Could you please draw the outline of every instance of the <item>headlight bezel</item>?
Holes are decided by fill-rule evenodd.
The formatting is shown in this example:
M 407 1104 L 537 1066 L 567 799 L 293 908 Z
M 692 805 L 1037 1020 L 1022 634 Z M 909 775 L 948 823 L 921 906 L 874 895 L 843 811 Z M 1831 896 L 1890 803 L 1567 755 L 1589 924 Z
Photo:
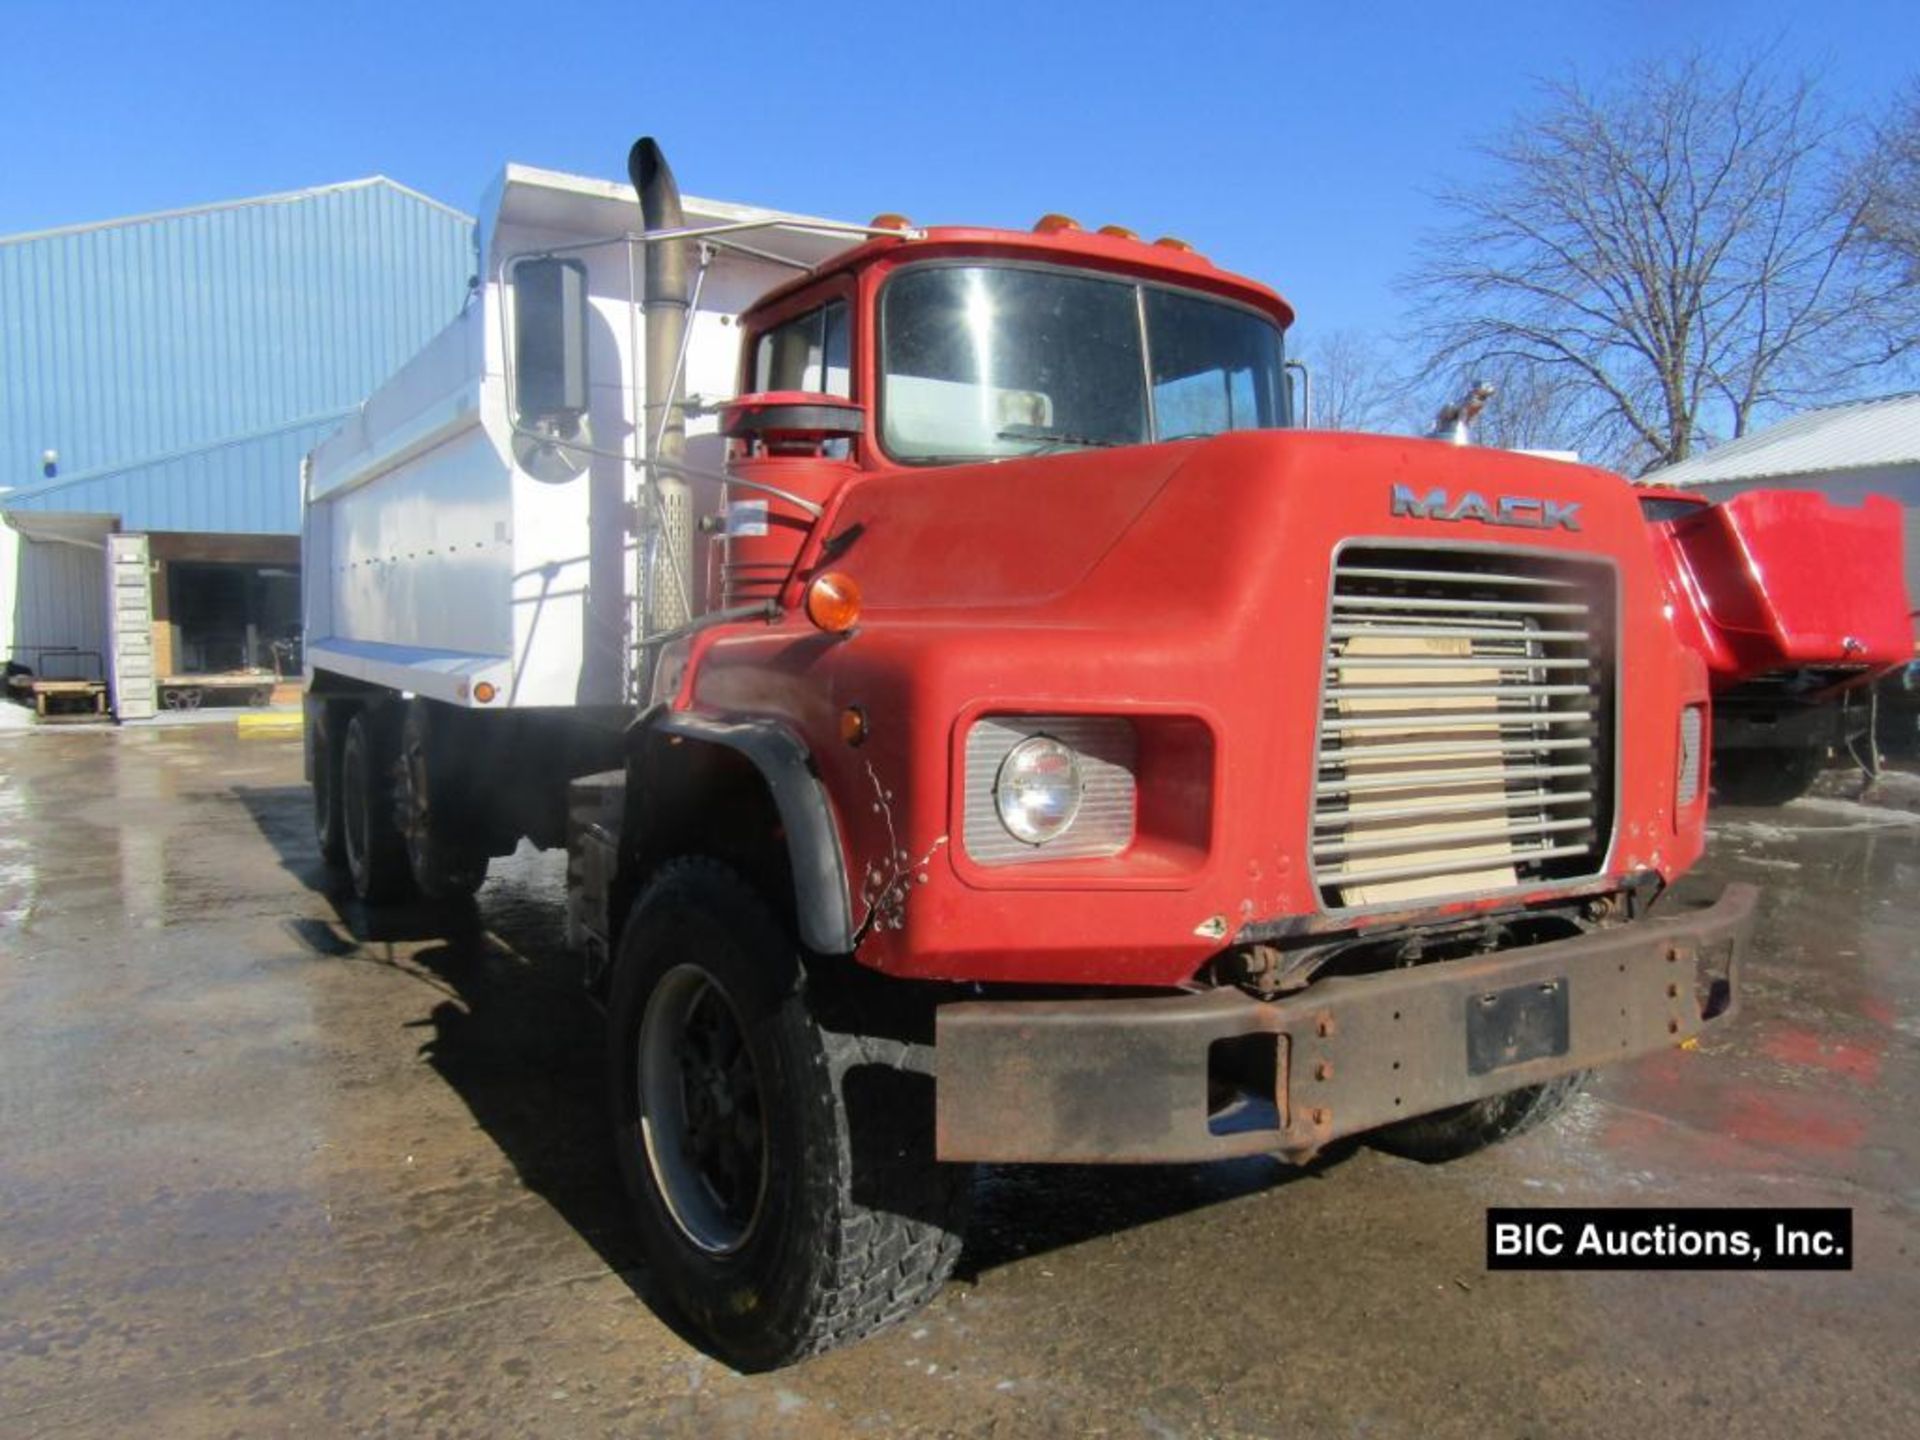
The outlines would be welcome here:
M 1134 717 L 1105 713 L 998 710 L 965 718 L 960 728 L 957 748 L 958 856 L 965 868 L 979 867 L 979 873 L 1014 871 L 1036 864 L 1048 869 L 1059 863 L 1099 861 L 1130 851 L 1138 837 L 1140 738 Z M 1071 824 L 1042 845 L 1017 838 L 1001 820 L 995 789 L 1003 762 L 1013 747 L 1042 734 L 1072 749 L 1081 779 L 1082 797 Z

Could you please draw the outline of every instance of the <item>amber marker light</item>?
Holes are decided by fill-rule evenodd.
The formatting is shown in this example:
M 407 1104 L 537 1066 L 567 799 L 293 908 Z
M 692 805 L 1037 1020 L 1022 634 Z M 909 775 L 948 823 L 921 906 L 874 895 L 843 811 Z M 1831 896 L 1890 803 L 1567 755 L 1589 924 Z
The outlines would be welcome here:
M 844 572 L 828 571 L 817 576 L 808 585 L 805 595 L 805 607 L 808 618 L 819 628 L 829 633 L 842 634 L 851 630 L 858 621 L 861 607 L 861 594 L 858 584 Z
M 1169 236 L 1163 236 L 1152 242 L 1157 246 L 1189 254 L 1195 253 L 1195 247 L 1190 243 L 1177 237 Z
M 490 703 L 495 697 L 497 693 L 496 687 L 491 682 L 481 681 L 473 686 L 473 697 L 482 704 Z
M 1137 232 L 1125 226 L 1116 224 L 1107 224 L 1100 227 L 1097 233 L 1104 236 L 1134 241 L 1138 241 L 1140 237 Z
M 874 216 L 870 221 L 868 228 L 875 230 L 904 231 L 912 228 L 912 223 L 906 216 L 893 212 L 885 212 Z
M 867 737 L 869 727 L 865 711 L 860 706 L 849 706 L 841 712 L 839 724 L 841 738 L 849 746 L 856 747 L 863 743 Z
M 1058 213 L 1051 212 L 1042 216 L 1033 226 L 1033 232 L 1041 234 L 1049 234 L 1080 231 L 1082 227 L 1071 217 Z

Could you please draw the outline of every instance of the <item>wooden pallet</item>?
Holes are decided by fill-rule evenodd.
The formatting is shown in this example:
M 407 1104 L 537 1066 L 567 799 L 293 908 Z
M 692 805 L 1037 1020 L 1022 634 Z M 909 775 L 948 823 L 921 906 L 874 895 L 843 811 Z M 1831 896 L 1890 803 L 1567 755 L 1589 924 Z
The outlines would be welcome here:
M 88 680 L 55 680 L 33 679 L 31 687 L 37 719 L 47 722 L 81 721 L 105 718 L 107 714 L 107 687 L 104 682 Z

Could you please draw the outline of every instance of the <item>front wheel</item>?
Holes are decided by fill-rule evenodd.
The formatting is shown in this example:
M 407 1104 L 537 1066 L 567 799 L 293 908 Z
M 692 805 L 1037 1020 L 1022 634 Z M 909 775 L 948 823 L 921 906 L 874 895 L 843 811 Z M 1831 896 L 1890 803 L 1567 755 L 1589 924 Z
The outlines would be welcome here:
M 1367 1137 L 1368 1143 L 1391 1154 L 1433 1165 L 1457 1159 L 1545 1124 L 1563 1112 L 1584 1085 L 1588 1073 L 1583 1071 L 1393 1124 Z
M 1811 747 L 1758 747 L 1716 751 L 1712 760 L 1712 786 L 1715 796 L 1725 803 L 1756 806 L 1780 806 L 1806 794 L 1824 766 L 1824 751 Z
M 915 1311 L 939 1291 L 958 1256 L 971 1172 L 933 1160 L 931 1078 L 908 1068 L 914 1045 L 830 1030 L 815 1016 L 794 944 L 758 894 L 732 870 L 709 860 L 684 860 L 665 866 L 637 903 L 621 940 L 613 985 L 608 1068 L 619 1161 L 650 1267 L 680 1310 L 724 1358 L 745 1370 L 769 1369 L 858 1338 Z

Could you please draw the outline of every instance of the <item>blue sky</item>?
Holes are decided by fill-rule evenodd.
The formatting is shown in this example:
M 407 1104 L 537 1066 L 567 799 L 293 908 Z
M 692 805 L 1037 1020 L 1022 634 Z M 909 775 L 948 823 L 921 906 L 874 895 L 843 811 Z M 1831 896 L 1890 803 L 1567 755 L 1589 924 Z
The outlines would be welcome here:
M 1784 61 L 1820 70 L 1836 104 L 1871 112 L 1920 68 L 1920 7 L 1911 0 L 1695 0 L 1481 1 L 1469 4 L 1134 3 L 834 3 L 459 3 L 254 0 L 254 4 L 0 0 L 8 78 L 0 88 L 0 234 L 384 173 L 468 210 L 507 159 L 615 177 L 635 133 L 658 135 L 688 192 L 857 219 L 894 209 L 920 220 L 1025 225 L 1047 210 L 1189 238 L 1218 262 L 1274 283 L 1296 303 L 1305 330 L 1391 331 L 1402 308 L 1392 288 L 1418 232 L 1434 223 L 1433 188 L 1473 174 L 1472 143 L 1526 106 L 1538 76 L 1602 76 L 1613 66 L 1692 44 L 1775 45 Z

